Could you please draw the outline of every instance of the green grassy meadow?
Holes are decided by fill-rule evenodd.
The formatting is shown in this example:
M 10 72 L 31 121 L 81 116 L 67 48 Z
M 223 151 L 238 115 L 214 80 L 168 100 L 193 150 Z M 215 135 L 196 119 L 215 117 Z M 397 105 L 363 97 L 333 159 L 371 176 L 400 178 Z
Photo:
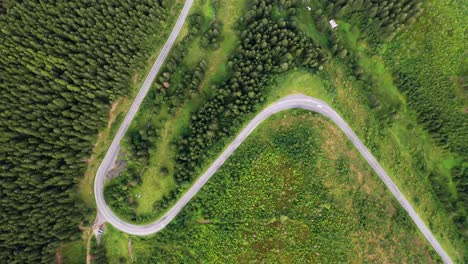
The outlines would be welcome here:
M 63 257 L 63 263 L 72 264 L 76 264 L 83 263 L 83 260 L 87 259 L 86 258 L 86 243 L 83 241 L 74 241 L 76 242 L 69 243 L 62 247 L 61 252 L 61 253 Z
M 198 263 L 272 261 L 284 263 L 309 261 L 320 262 L 415 262 L 436 263 L 438 258 L 404 212 L 376 176 L 369 169 L 356 150 L 352 148 L 342 133 L 332 124 L 324 118 L 308 112 L 296 110 L 277 114 L 262 124 L 236 152 L 195 198 L 171 224 L 160 233 L 148 238 L 132 238 L 136 263 L 171 262 Z M 125 238 L 121 237 L 120 242 L 113 243 L 108 247 L 115 247 L 119 244 L 124 244 Z

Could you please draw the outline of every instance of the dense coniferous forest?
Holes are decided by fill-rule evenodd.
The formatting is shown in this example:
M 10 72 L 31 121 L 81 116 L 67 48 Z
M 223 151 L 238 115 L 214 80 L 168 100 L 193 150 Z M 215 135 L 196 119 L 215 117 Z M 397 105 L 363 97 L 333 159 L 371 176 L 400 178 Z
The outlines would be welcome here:
M 335 56 L 342 59 L 346 58 L 348 62 L 355 63 L 356 59 L 350 51 L 346 49 L 344 44 L 336 32 L 329 30 L 329 19 L 343 20 L 359 27 L 363 37 L 368 40 L 369 44 L 374 46 L 386 41 L 391 41 L 396 35 L 404 29 L 410 27 L 421 14 L 423 12 L 421 0 L 376 1 L 372 0 L 350 0 L 314 1 L 304 0 L 304 2 L 311 4 L 312 8 L 311 12 L 314 19 L 315 25 L 319 31 L 327 33 L 328 47 Z M 361 73 L 359 70 L 355 72 L 358 78 Z M 358 38 L 360 36 L 353 36 Z
M 0 263 L 50 263 L 54 250 L 63 242 L 79 238 L 78 226 L 86 210 L 78 201 L 75 185 L 84 172 L 99 129 L 105 124 L 110 103 L 116 98 L 129 92 L 131 73 L 143 66 L 151 51 L 150 43 L 164 37 L 157 31 L 164 28 L 169 20 L 168 11 L 175 5 L 171 0 L 108 1 L 55 1 L 2 1 L 0 20 L 0 184 Z

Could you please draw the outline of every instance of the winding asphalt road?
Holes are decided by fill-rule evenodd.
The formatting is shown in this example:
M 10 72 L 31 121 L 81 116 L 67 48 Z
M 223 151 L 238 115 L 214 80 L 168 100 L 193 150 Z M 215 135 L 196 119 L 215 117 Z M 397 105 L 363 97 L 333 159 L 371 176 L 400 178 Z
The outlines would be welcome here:
M 416 212 L 409 202 L 373 156 L 345 121 L 326 103 L 317 99 L 300 94 L 287 96 L 272 104 L 255 116 L 213 163 L 204 174 L 200 176 L 190 188 L 165 215 L 153 223 L 145 225 L 135 225 L 127 223 L 114 214 L 105 202 L 103 191 L 107 171 L 112 168 L 120 149 L 119 144 L 147 93 L 156 75 L 169 52 L 186 18 L 192 4 L 194 0 L 187 0 L 172 32 L 134 101 L 98 170 L 95 180 L 94 190 L 98 213 L 97 215 L 95 233 L 100 224 L 108 222 L 118 229 L 126 233 L 140 236 L 153 234 L 160 231 L 172 221 L 177 215 L 200 190 L 232 154 L 253 131 L 259 124 L 272 115 L 281 111 L 300 108 L 319 113 L 327 117 L 337 125 L 351 141 L 398 201 L 445 263 L 453 263 L 448 255 Z
M 182 10 L 170 35 L 157 58 L 131 106 L 116 134 L 104 158 L 99 167 L 95 178 L 94 187 L 95 198 L 97 206 L 97 217 L 95 222 L 94 231 L 96 235 L 101 224 L 107 221 L 113 224 L 116 220 L 110 220 L 113 219 L 118 219 L 107 206 L 104 199 L 103 190 L 105 180 L 107 172 L 112 168 L 119 152 L 120 148 L 120 142 L 125 134 L 131 122 L 135 116 L 140 106 L 148 92 L 156 76 L 163 64 L 180 32 L 181 29 L 187 17 L 194 0 L 186 0 Z

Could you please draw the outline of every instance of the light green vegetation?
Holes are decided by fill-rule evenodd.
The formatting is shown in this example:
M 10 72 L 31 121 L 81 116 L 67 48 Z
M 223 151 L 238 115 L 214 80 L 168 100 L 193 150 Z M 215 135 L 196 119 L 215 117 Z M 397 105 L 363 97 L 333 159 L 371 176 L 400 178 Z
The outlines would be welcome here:
M 456 229 L 448 214 L 444 210 L 440 202 L 433 192 L 431 183 L 428 178 L 429 174 L 450 175 L 450 170 L 439 165 L 451 154 L 436 145 L 427 133 L 421 126 L 417 125 L 416 118 L 413 112 L 407 110 L 403 102 L 400 110 L 393 112 L 389 122 L 381 120 L 383 116 L 379 108 L 375 109 L 368 106 L 368 98 L 362 96 L 362 90 L 366 89 L 366 85 L 345 74 L 343 68 L 336 64 L 330 73 L 331 85 L 336 91 L 332 105 L 337 109 L 379 161 L 405 195 L 412 203 L 419 215 L 425 220 L 449 254 L 456 259 L 463 259 L 463 241 L 456 234 Z
M 241 16 L 243 12 L 246 0 L 227 0 L 223 1 L 220 1 L 218 15 L 217 13 L 217 18 L 221 20 L 223 24 L 223 40 L 220 44 L 220 48 L 208 55 L 210 59 L 208 68 L 205 77 L 205 81 L 210 80 L 204 86 L 209 89 L 212 83 L 218 83 L 226 78 L 228 73 L 226 64 L 228 56 L 234 51 L 238 43 L 238 35 L 234 28 L 236 22 Z
M 68 264 L 78 264 L 83 263 L 83 262 L 86 258 L 86 245 L 85 241 L 73 241 L 75 242 L 68 243 L 64 246 L 61 249 L 61 254 L 63 257 L 63 263 Z
M 451 255 L 461 259 L 463 250 L 463 241 L 455 235 L 456 231 L 449 216 L 443 209 L 432 189 L 428 174 L 433 174 L 450 179 L 451 170 L 457 161 L 453 154 L 437 146 L 424 129 L 417 124 L 415 114 L 407 109 L 403 100 L 401 109 L 395 113 L 391 125 L 386 125 L 378 120 L 381 116 L 378 111 L 367 106 L 367 98 L 362 98 L 362 90 L 366 89 L 365 84 L 354 79 L 346 73 L 346 67 L 340 63 L 332 62 L 320 75 L 314 75 L 300 71 L 289 73 L 278 78 L 277 84 L 272 88 L 268 101 L 271 102 L 291 93 L 301 93 L 324 100 L 338 110 L 369 148 L 404 193 L 410 200 L 423 219 L 430 224 L 431 228 Z M 394 85 L 390 82 L 382 82 L 375 85 L 372 89 L 379 89 L 384 92 L 395 93 Z M 369 75 L 374 79 L 387 78 L 389 72 L 370 68 Z M 376 58 L 376 63 L 380 63 L 380 59 Z M 390 86 L 388 90 L 384 88 Z
M 288 95 L 295 94 L 305 94 L 322 100 L 327 102 L 331 102 L 330 96 L 326 89 L 325 85 L 326 85 L 320 77 L 303 70 L 295 70 L 283 75 L 278 77 L 274 87 L 272 87 L 267 99 L 267 103 L 272 103 L 277 100 Z
M 195 66 L 201 59 L 205 57 L 205 51 L 200 45 L 200 37 L 196 37 L 192 42 L 188 49 L 188 54 L 192 54 L 189 56 L 185 56 L 184 63 L 190 66 Z M 197 13 L 202 14 L 206 21 L 211 21 L 215 15 L 215 11 L 210 1 L 206 0 L 202 0 L 195 4 L 194 5 L 191 10 L 191 14 Z M 186 23 L 184 26 L 184 31 L 188 31 L 189 25 Z M 186 33 L 179 36 L 179 41 L 184 37 Z M 205 23 L 204 27 L 205 31 L 209 26 Z
M 371 55 L 371 50 L 366 42 L 359 40 L 360 33 L 358 28 L 345 23 L 341 23 L 337 33 L 341 36 L 347 49 L 351 51 L 355 65 L 355 73 L 367 82 L 371 90 L 367 92 L 371 106 L 377 110 L 381 116 L 381 119 L 389 119 L 402 105 L 404 98 L 400 93 L 393 81 L 393 77 L 391 72 L 386 68 L 381 57 Z
M 314 20 L 310 13 L 306 8 L 301 8 L 303 9 L 300 9 L 297 16 L 298 26 L 301 30 L 303 32 L 307 34 L 318 43 L 323 47 L 327 47 L 329 45 L 329 41 L 326 35 L 321 32 L 318 30 Z
M 251 262 L 255 261 L 288 263 L 305 261 L 322 262 L 420 262 L 431 263 L 437 261 L 437 256 L 431 249 L 404 212 L 376 176 L 370 172 L 365 162 L 338 129 L 323 118 L 304 111 L 290 111 L 275 115 L 264 123 L 252 134 L 177 218 L 166 229 L 150 238 L 132 238 L 134 256 L 138 263 L 180 263 Z M 118 244 L 124 244 L 125 238 L 121 237 Z M 121 256 L 127 256 L 126 252 L 121 252 Z

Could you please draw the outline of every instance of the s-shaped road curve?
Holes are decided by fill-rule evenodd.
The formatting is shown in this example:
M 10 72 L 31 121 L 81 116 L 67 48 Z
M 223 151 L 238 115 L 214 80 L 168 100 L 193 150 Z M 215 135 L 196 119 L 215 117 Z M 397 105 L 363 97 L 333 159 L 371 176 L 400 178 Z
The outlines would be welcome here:
M 103 190 L 105 180 L 107 172 L 111 169 L 119 152 L 120 146 L 120 142 L 125 134 L 131 122 L 135 116 L 140 106 L 148 92 L 157 74 L 162 66 L 172 47 L 187 17 L 194 0 L 186 0 L 177 21 L 170 34 L 157 59 L 153 65 L 131 106 L 126 115 L 97 171 L 94 182 L 94 191 L 97 208 L 97 215 L 94 227 L 94 232 L 97 236 L 99 227 L 101 224 L 107 221 L 113 224 L 118 221 L 123 222 L 115 216 L 107 206 L 104 199 Z
M 285 97 L 267 107 L 252 119 L 248 124 L 237 136 L 234 140 L 221 154 L 213 163 L 204 174 L 199 177 L 193 185 L 177 202 L 165 215 L 158 220 L 148 225 L 135 225 L 124 222 L 113 213 L 105 203 L 98 204 L 98 208 L 105 217 L 106 220 L 118 229 L 124 232 L 135 235 L 149 235 L 160 231 L 173 220 L 176 216 L 198 192 L 223 164 L 253 131 L 259 125 L 266 119 L 272 115 L 281 111 L 300 108 L 319 113 L 327 117 L 337 125 L 351 141 L 357 149 L 366 160 L 401 205 L 406 211 L 422 233 L 440 256 L 445 263 L 453 263 L 448 255 L 416 212 L 412 206 L 374 157 L 340 115 L 335 111 L 326 103 L 320 100 L 300 94 Z M 101 175 L 101 184 L 103 184 L 105 175 Z M 102 190 L 95 195 L 103 196 Z
M 149 235 L 159 232 L 173 220 L 176 216 L 200 190 L 233 153 L 254 130 L 259 124 L 272 115 L 281 111 L 298 108 L 312 111 L 326 116 L 336 124 L 350 140 L 395 197 L 442 259 L 444 263 L 454 263 L 449 256 L 416 212 L 412 206 L 374 157 L 340 115 L 327 104 L 320 100 L 300 94 L 287 96 L 272 104 L 255 116 L 213 163 L 204 174 L 200 176 L 188 190 L 177 202 L 174 206 L 159 219 L 148 225 L 135 225 L 127 223 L 114 214 L 105 202 L 103 191 L 107 171 L 112 167 L 119 150 L 119 144 L 147 93 L 155 77 L 171 48 L 190 10 L 193 0 L 187 0 L 172 32 L 134 101 L 103 160 L 96 175 L 94 189 L 98 215 L 96 221 L 98 225 L 107 221 L 118 229 L 126 233 L 136 235 Z

